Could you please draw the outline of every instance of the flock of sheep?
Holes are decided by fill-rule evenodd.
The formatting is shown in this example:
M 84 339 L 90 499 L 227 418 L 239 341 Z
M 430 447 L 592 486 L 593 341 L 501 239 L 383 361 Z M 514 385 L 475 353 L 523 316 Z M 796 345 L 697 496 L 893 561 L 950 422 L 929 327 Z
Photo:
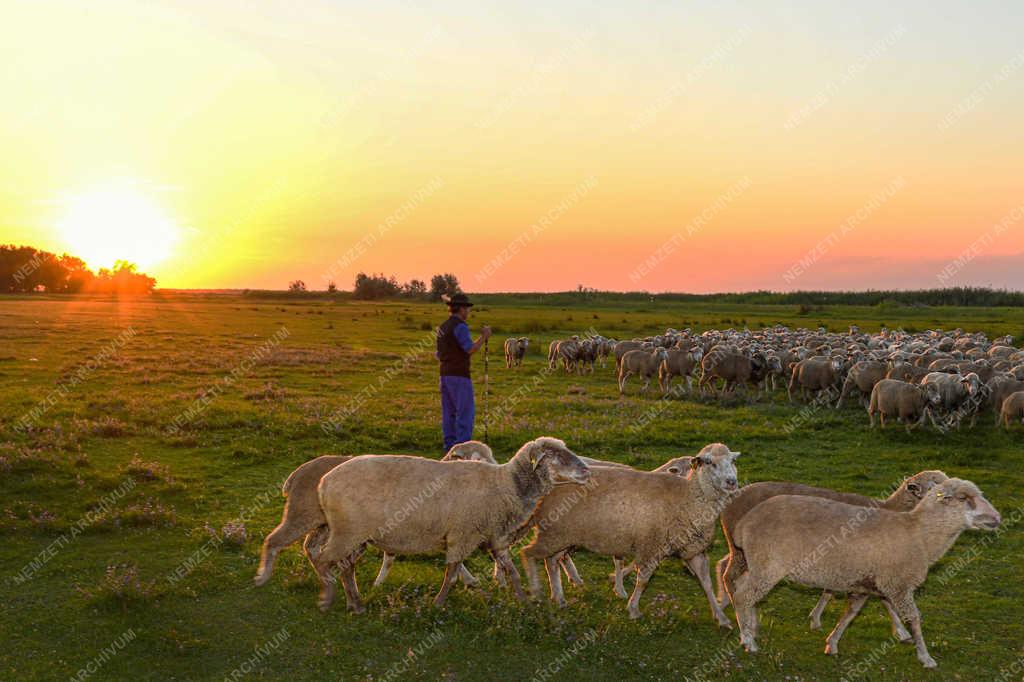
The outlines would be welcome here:
M 846 399 L 856 396 L 869 415 L 872 428 L 878 416 L 883 428 L 889 418 L 904 423 L 908 431 L 928 421 L 938 428 L 958 427 L 968 417 L 973 427 L 980 412 L 989 411 L 1008 429 L 1012 423 L 1024 421 L 1024 351 L 1013 346 L 1013 337 L 1005 336 L 990 341 L 985 334 L 935 330 L 919 333 L 883 330 L 873 334 L 862 333 L 855 325 L 845 334 L 819 330 L 790 329 L 781 325 L 759 331 L 711 330 L 699 334 L 669 329 L 662 335 L 619 341 L 598 335 L 551 341 L 548 351 L 549 369 L 562 365 L 566 372 L 593 372 L 595 363 L 605 366 L 607 359 L 614 358 L 619 392 L 624 394 L 627 381 L 635 375 L 644 381 L 640 390 L 645 393 L 655 376 L 664 395 L 670 392 L 673 379 L 684 379 L 687 393 L 693 393 L 693 376 L 699 376 L 697 391 L 722 396 L 744 389 L 759 396 L 785 384 L 791 403 L 795 395 L 822 405 L 834 402 L 838 410 Z M 525 337 L 514 337 L 505 342 L 506 365 L 510 368 L 521 365 L 530 341 Z
M 494 561 L 494 580 L 510 586 L 521 601 L 527 597 L 510 551 L 517 542 L 531 537 L 520 553 L 530 592 L 539 598 L 538 562 L 544 561 L 552 600 L 564 607 L 561 571 L 575 583 L 583 583 L 569 553 L 579 548 L 614 559 L 616 595 L 626 597 L 622 575 L 631 570 L 637 579 L 627 607 L 631 618 L 640 617 L 639 603 L 647 583 L 662 560 L 678 556 L 696 576 L 719 626 L 732 627 L 723 609 L 732 602 L 742 642 L 748 651 L 757 651 L 757 604 L 776 584 L 785 579 L 825 591 L 811 615 L 812 627 L 820 627 L 821 611 L 833 592 L 848 594 L 848 607 L 827 639 L 826 654 L 837 654 L 840 637 L 870 596 L 879 597 L 891 614 L 895 637 L 915 645 L 919 661 L 928 668 L 936 665 L 925 644 L 913 592 L 965 529 L 995 530 L 1002 518 L 973 483 L 928 470 L 904 480 L 888 498 L 880 500 L 787 482 L 761 482 L 739 487 L 735 460 L 741 454 L 720 443 L 707 444 L 697 455 L 674 458 L 652 472 L 575 455 L 557 438 L 541 437 L 524 444 L 507 462 L 498 465 L 489 446 L 474 440 L 454 446 L 442 461 L 399 455 L 323 456 L 299 466 L 282 485 L 287 499 L 281 523 L 265 539 L 256 585 L 267 583 L 280 550 L 304 537 L 303 548 L 321 583 L 320 608 L 326 610 L 333 604 L 339 575 L 350 610 L 364 612 L 355 574 L 356 564 L 370 544 L 385 554 L 375 585 L 382 583 L 395 556 L 444 553 L 446 570 L 434 604 L 442 605 L 455 582 L 478 583 L 462 563 L 476 550 L 488 551 Z M 729 552 L 717 565 L 718 591 L 713 591 L 708 554 L 720 519 Z

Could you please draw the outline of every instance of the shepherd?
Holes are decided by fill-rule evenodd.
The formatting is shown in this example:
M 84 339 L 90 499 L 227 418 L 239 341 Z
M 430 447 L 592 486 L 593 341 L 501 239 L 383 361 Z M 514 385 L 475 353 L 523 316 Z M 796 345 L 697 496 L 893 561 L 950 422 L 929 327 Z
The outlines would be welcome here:
M 482 327 L 480 336 L 474 343 L 466 321 L 473 305 L 465 294 L 457 293 L 448 300 L 450 317 L 438 327 L 436 356 L 440 364 L 440 384 L 444 446 L 446 453 L 453 445 L 472 439 L 475 413 L 474 391 L 470 371 L 470 357 L 480 349 L 491 335 L 491 329 L 487 326 Z

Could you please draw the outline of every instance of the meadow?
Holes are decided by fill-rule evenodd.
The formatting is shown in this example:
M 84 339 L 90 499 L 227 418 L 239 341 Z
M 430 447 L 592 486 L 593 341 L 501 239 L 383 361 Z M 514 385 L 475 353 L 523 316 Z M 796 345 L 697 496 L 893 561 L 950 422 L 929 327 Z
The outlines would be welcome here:
M 442 456 L 432 329 L 446 314 L 438 304 L 166 293 L 138 300 L 37 295 L 0 297 L 0 630 L 2 679 L 338 679 L 353 680 L 694 679 L 1019 679 L 1024 663 L 1024 468 L 1024 432 L 1006 433 L 982 418 L 977 428 L 948 432 L 869 431 L 866 414 L 851 401 L 842 411 L 788 404 L 782 392 L 756 402 L 637 395 L 637 382 L 620 398 L 609 367 L 581 376 L 546 371 L 547 341 L 592 330 L 620 339 L 682 327 L 702 329 L 767 325 L 926 329 L 938 326 L 1024 336 L 1024 311 L 1018 308 L 744 305 L 656 301 L 635 303 L 482 297 L 469 322 L 475 333 L 484 322 L 496 329 L 490 347 L 488 440 L 502 462 L 524 442 L 541 434 L 561 437 L 576 453 L 650 468 L 716 440 L 744 453 L 737 463 L 742 482 L 786 479 L 884 497 L 905 476 L 932 467 L 976 482 L 1005 518 L 996 534 L 965 533 L 918 592 L 925 638 L 940 667 L 935 674 L 922 670 L 911 647 L 893 642 L 885 611 L 873 600 L 846 633 L 838 658 L 823 655 L 824 637 L 843 609 L 841 600 L 827 608 L 822 633 L 806 627 L 816 592 L 783 584 L 761 604 L 761 654 L 743 653 L 735 633 L 717 629 L 698 585 L 678 559 L 665 562 L 646 589 L 641 620 L 632 622 L 607 581 L 612 561 L 580 552 L 574 556 L 588 585 L 567 590 L 568 608 L 559 611 L 546 601 L 521 605 L 490 580 L 490 559 L 478 553 L 468 563 L 482 587 L 455 589 L 442 611 L 430 604 L 443 573 L 441 557 L 399 558 L 385 586 L 371 587 L 380 556 L 371 548 L 357 571 L 368 613 L 352 616 L 341 599 L 327 615 L 316 609 L 317 583 L 298 545 L 282 553 L 272 582 L 258 589 L 252 585 L 262 540 L 281 518 L 280 483 L 297 465 L 320 454 L 400 453 Z M 500 343 L 511 334 L 528 334 L 532 343 L 522 369 L 505 369 Z M 483 438 L 483 357 L 473 359 L 478 401 L 477 438 Z M 725 552 L 719 537 L 711 560 Z

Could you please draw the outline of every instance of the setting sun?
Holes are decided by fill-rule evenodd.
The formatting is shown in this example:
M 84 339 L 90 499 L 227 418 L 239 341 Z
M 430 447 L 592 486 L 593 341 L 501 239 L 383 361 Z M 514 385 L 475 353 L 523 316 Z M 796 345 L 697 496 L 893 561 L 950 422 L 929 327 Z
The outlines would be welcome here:
M 81 257 L 92 267 L 109 267 L 119 260 L 129 261 L 144 269 L 153 266 L 169 256 L 180 237 L 179 227 L 141 187 L 129 182 L 113 182 L 70 195 L 64 203 L 64 211 L 57 227 L 68 251 Z

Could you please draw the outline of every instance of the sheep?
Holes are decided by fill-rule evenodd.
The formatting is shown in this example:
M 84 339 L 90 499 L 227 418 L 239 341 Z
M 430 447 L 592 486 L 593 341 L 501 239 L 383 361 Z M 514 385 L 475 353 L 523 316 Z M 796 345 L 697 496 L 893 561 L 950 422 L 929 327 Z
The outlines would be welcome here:
M 890 601 L 903 621 L 909 624 L 919 660 L 926 669 L 938 665 L 928 652 L 921 630 L 921 615 L 914 601 L 914 592 L 926 579 L 930 566 L 946 553 L 963 531 L 968 529 L 997 530 L 1002 520 L 997 510 L 987 501 L 974 483 L 953 477 L 935 486 L 912 511 L 902 512 L 851 505 L 829 499 L 796 495 L 782 495 L 766 500 L 747 513 L 735 526 L 733 541 L 745 556 L 746 571 L 740 574 L 730 565 L 726 572 L 726 584 L 734 605 L 742 643 L 749 652 L 757 651 L 757 605 L 783 578 L 813 588 L 851 594 L 848 608 L 827 640 L 826 653 L 836 654 L 838 639 L 872 593 Z
M 693 371 L 699 364 L 703 356 L 702 348 L 691 343 L 688 347 L 667 350 L 665 358 L 660 364 L 658 373 L 659 385 L 664 395 L 669 392 L 672 378 L 678 376 L 685 378 L 687 393 L 692 393 L 692 377 Z
M 753 365 L 752 360 L 734 347 L 723 344 L 719 344 L 712 348 L 702 359 L 702 375 L 698 385 L 702 394 L 706 387 L 711 387 L 714 392 L 712 381 L 717 378 L 724 379 L 723 393 L 734 391 L 737 385 L 746 385 L 750 378 L 753 371 Z
M 668 355 L 666 348 L 659 347 L 651 351 L 641 349 L 629 351 L 622 357 L 618 371 L 618 383 L 620 394 L 624 394 L 625 381 L 634 374 L 642 376 L 645 380 L 641 388 L 641 393 L 646 392 L 649 386 L 652 377 L 658 374 L 659 368 Z
M 845 398 L 856 390 L 860 395 L 860 400 L 863 405 L 869 397 L 875 384 L 885 378 L 888 370 L 887 364 L 883 362 L 867 360 L 862 360 L 852 366 L 845 380 L 839 397 L 836 404 L 836 409 L 839 410 Z
M 934 419 L 931 415 L 931 404 L 937 404 L 939 399 L 937 393 L 931 392 L 919 385 L 892 379 L 884 379 L 876 384 L 872 391 L 868 409 L 871 429 L 875 427 L 875 414 L 879 415 L 882 428 L 885 428 L 885 417 L 894 417 L 905 423 L 908 432 L 923 423 L 926 417 Z
M 1007 396 L 1002 405 L 1000 415 L 1005 429 L 1009 431 L 1011 421 L 1020 421 L 1024 424 L 1024 391 L 1018 391 Z
M 887 373 L 885 378 L 899 380 L 911 383 L 918 384 L 925 376 L 931 372 L 927 367 L 919 367 L 909 363 L 898 363 L 891 369 Z
M 371 543 L 388 554 L 420 554 L 444 551 L 447 571 L 433 604 L 442 607 L 457 576 L 459 565 L 477 548 L 486 547 L 509 576 L 517 598 L 525 599 L 519 577 L 507 549 L 536 506 L 559 483 L 585 484 L 590 479 L 590 470 L 560 439 L 540 437 L 524 444 L 509 461 L 501 465 L 478 462 L 439 462 L 428 459 L 396 455 L 359 456 L 341 464 L 323 476 L 318 487 L 319 501 L 328 525 L 328 538 L 313 564 L 321 581 L 320 610 L 330 609 L 336 590 L 333 566 L 338 563 L 349 608 L 358 613 L 365 611 L 355 579 L 354 568 L 366 545 Z
M 525 337 L 513 337 L 506 340 L 504 345 L 505 359 L 507 368 L 517 367 L 521 366 L 524 357 L 528 349 L 529 339 Z
M 693 459 L 686 478 L 662 472 L 646 472 L 614 468 L 593 468 L 591 481 L 583 494 L 566 488 L 556 489 L 541 502 L 530 521 L 537 529 L 534 539 L 521 553 L 532 594 L 539 597 L 540 587 L 536 559 L 544 559 L 553 600 L 560 606 L 565 604 L 559 573 L 553 559 L 561 551 L 574 547 L 583 547 L 593 552 L 620 558 L 633 555 L 637 566 L 636 584 L 628 603 L 629 618 L 640 618 L 639 602 L 645 587 L 660 561 L 670 556 L 680 556 L 697 577 L 704 591 L 714 616 L 721 626 L 731 627 L 713 594 L 706 552 L 714 538 L 715 522 L 722 507 L 738 489 L 735 458 L 740 455 L 719 442 L 705 446 Z
M 938 409 L 947 414 L 947 423 L 952 424 L 955 420 L 958 427 L 960 419 L 957 411 L 970 410 L 977 407 L 970 399 L 979 393 L 982 383 L 978 375 L 972 372 L 964 376 L 939 372 L 931 372 L 922 379 L 921 384 L 927 391 L 934 391 L 938 397 L 936 403 Z
M 566 372 L 571 373 L 577 369 L 577 361 L 580 348 L 580 343 L 577 336 L 574 336 L 569 339 L 557 342 L 555 353 L 555 362 L 561 361 Z
M 289 475 L 282 486 L 282 494 L 287 497 L 280 524 L 264 539 L 258 571 L 254 581 L 256 586 L 261 586 L 268 582 L 272 574 L 278 553 L 302 537 L 307 536 L 307 556 L 318 547 L 312 536 L 317 528 L 327 523 L 320 506 L 317 494 L 317 486 L 323 475 L 337 466 L 352 459 L 351 456 L 324 455 L 302 464 Z M 480 441 L 471 440 L 454 445 L 441 461 L 473 460 L 497 464 L 491 448 Z M 382 582 L 393 560 L 385 554 L 376 584 Z M 464 569 L 460 576 L 468 584 L 476 584 L 476 579 Z
M 624 340 L 615 344 L 612 351 L 615 358 L 615 369 L 617 374 L 621 364 L 622 358 L 627 352 L 640 349 L 643 344 L 639 341 L 633 340 Z
M 793 389 L 798 386 L 804 395 L 809 391 L 813 392 L 830 391 L 839 381 L 842 368 L 842 360 L 835 358 L 830 359 L 826 358 L 813 357 L 801 361 L 794 366 L 788 389 L 789 402 L 793 402 Z
M 553 340 L 549 343 L 548 354 L 548 366 L 551 370 L 555 369 L 557 361 L 557 351 L 559 340 L 555 339 L 557 340 Z
M 983 405 L 993 411 L 995 425 L 999 424 L 1001 417 L 1001 408 L 1006 398 L 1013 393 L 1024 390 L 1024 382 L 1016 378 L 1011 374 L 1000 374 L 992 377 L 981 389 L 981 394 L 985 399 Z M 972 415 L 971 426 L 975 426 L 979 410 L 975 410 Z
M 867 507 L 875 507 L 897 511 L 909 511 L 914 508 L 927 492 L 948 478 L 943 472 L 931 470 L 921 472 L 904 480 L 887 499 L 880 500 L 852 493 L 841 492 L 789 482 L 758 482 L 743 487 L 739 493 L 722 512 L 721 525 L 730 552 L 715 565 L 718 584 L 718 598 L 723 608 L 729 604 L 729 597 L 725 587 L 725 570 L 730 561 L 737 561 L 734 573 L 743 573 L 745 560 L 742 551 L 734 550 L 732 538 L 737 523 L 752 509 L 765 500 L 780 495 L 801 495 L 826 498 L 853 505 Z M 812 631 L 821 628 L 821 614 L 831 598 L 831 594 L 825 591 L 810 614 Z M 902 641 L 908 641 L 910 637 L 890 604 L 884 602 L 893 624 L 894 634 Z

